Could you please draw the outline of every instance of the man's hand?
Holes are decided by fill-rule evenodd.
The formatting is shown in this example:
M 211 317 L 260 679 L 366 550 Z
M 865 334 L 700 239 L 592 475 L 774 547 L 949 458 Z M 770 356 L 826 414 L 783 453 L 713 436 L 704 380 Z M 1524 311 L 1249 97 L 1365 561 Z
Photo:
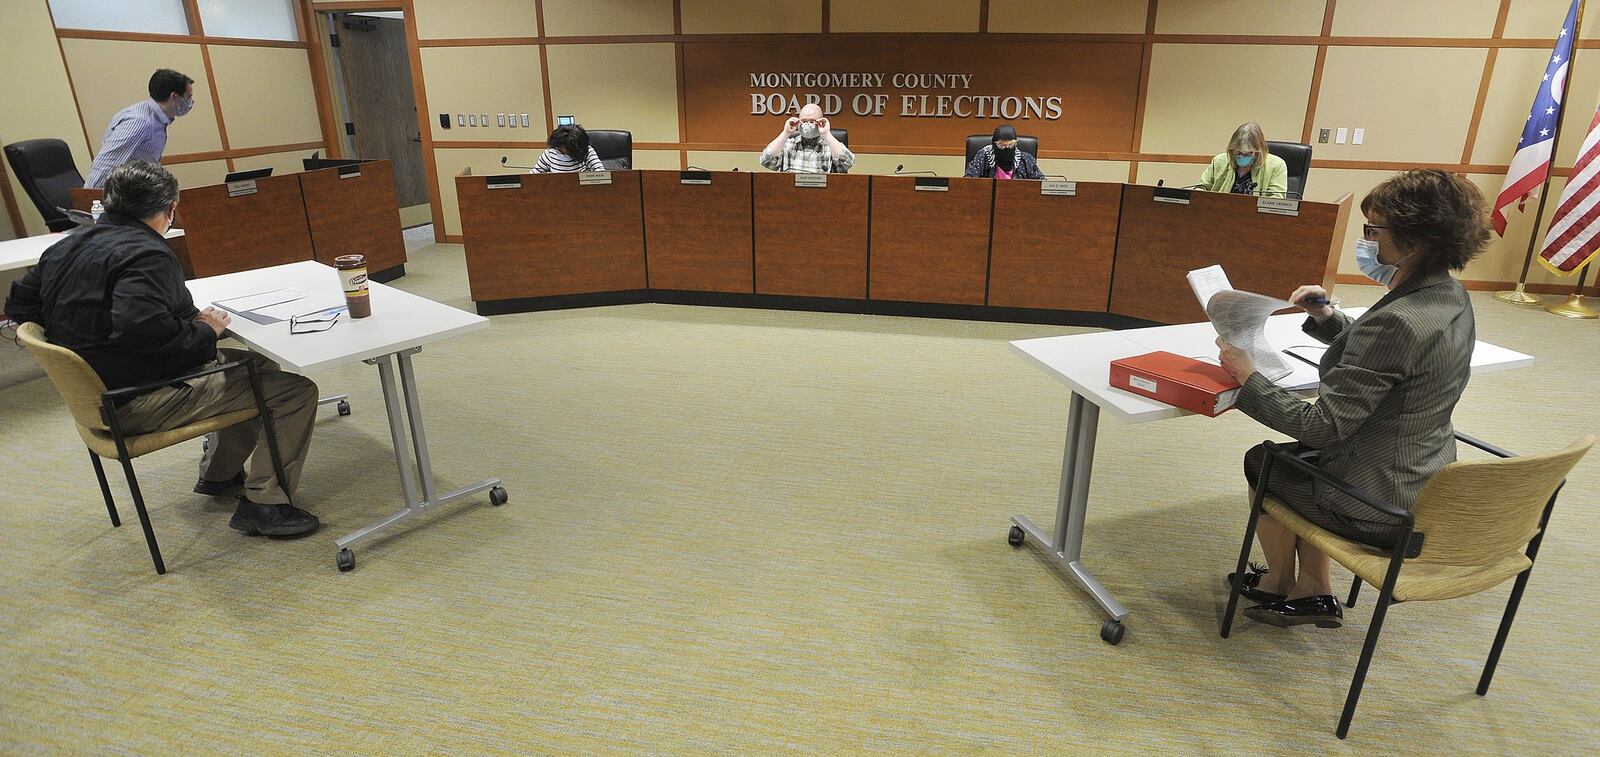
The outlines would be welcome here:
M 800 119 L 797 117 L 790 117 L 785 122 L 783 133 L 783 137 L 787 139 L 794 136 L 800 125 Z
M 1252 360 L 1244 351 L 1219 337 L 1216 341 L 1219 351 L 1219 357 L 1222 367 L 1242 385 L 1255 370 Z
M 825 116 L 817 120 L 817 123 L 821 136 L 826 139 L 832 139 L 831 130 L 831 121 Z
M 1304 310 L 1320 324 L 1332 316 L 1333 312 L 1331 305 L 1327 304 L 1315 305 L 1306 301 L 1313 298 L 1321 298 L 1325 303 L 1328 299 L 1328 293 L 1324 288 L 1316 285 L 1301 285 L 1291 295 L 1290 302 Z
M 198 314 L 196 320 L 212 328 L 219 338 L 231 323 L 231 317 L 227 312 L 215 307 L 208 307 Z

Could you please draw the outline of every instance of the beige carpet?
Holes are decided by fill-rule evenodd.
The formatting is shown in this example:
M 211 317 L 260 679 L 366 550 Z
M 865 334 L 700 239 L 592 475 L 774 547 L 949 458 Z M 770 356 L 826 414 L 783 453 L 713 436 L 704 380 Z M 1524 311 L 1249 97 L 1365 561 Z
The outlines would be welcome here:
M 498 474 L 512 493 L 503 509 L 479 501 L 435 514 L 359 552 L 356 572 L 335 572 L 332 539 L 397 508 L 399 492 L 374 369 L 359 364 L 314 376 L 325 390 L 351 393 L 356 414 L 320 416 L 302 497 L 326 524 L 317 536 L 289 543 L 246 538 L 226 528 L 229 507 L 190 493 L 198 443 L 138 461 L 171 572 L 154 576 L 125 489 L 117 485 L 126 527 L 110 528 L 85 455 L 54 392 L 24 353 L 0 344 L 0 443 L 5 451 L 0 520 L 0 752 L 11 754 L 906 753 L 1592 753 L 1600 740 L 1600 644 L 1595 633 L 1600 459 L 1586 460 L 1568 485 L 1490 696 L 1472 694 L 1507 590 L 1446 603 L 1403 605 L 1392 611 L 1349 742 L 1332 735 L 1376 592 L 1336 631 L 1267 629 L 1242 618 L 1233 639 L 1217 638 L 1223 588 L 1246 519 L 1239 456 L 1269 433 L 1238 413 L 1139 426 L 1102 421 L 1084 558 L 1133 613 L 1121 647 L 1099 641 L 1100 612 L 1033 552 L 1005 545 L 1011 512 L 1053 523 L 1067 392 L 1007 350 L 1006 340 L 1071 332 L 1057 327 L 647 305 L 495 317 L 491 329 L 426 349 L 417 360 L 437 472 L 446 487 Z M 1518 450 L 1549 450 L 1600 426 L 1595 387 L 1600 327 L 1478 298 L 1480 337 L 1536 354 L 1534 368 L 1475 378 L 1457 413 L 1458 427 Z M 400 287 L 469 308 L 459 246 L 419 247 Z M 1342 287 L 1351 305 L 1375 300 L 1376 287 Z

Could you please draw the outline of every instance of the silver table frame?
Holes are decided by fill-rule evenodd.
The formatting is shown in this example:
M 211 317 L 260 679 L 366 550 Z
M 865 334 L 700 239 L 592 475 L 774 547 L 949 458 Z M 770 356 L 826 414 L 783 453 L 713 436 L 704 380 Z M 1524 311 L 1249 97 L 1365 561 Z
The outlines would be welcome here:
M 1128 615 L 1126 608 L 1084 567 L 1081 559 L 1084 526 L 1098 425 L 1099 407 L 1074 391 L 1071 395 L 1060 482 L 1054 536 L 1048 535 L 1026 516 L 1019 514 L 1011 516 L 1011 522 L 1025 533 L 1027 543 L 1043 549 L 1048 545 L 1048 553 L 1073 582 L 1092 597 L 1109 618 L 1102 630 L 1102 637 L 1114 644 L 1121 640 L 1122 622 Z
M 353 568 L 353 553 L 348 552 L 351 547 L 426 510 L 448 504 L 484 490 L 499 489 L 500 499 L 495 505 L 505 502 L 500 478 L 489 478 L 440 494 L 436 490 L 418 390 L 411 361 L 412 355 L 421 351 L 421 347 L 412 347 L 397 352 L 363 361 L 377 366 L 405 505 L 403 509 L 356 530 L 336 541 L 341 569 L 346 569 L 343 561 L 347 555 Z M 399 385 L 397 389 L 394 363 L 398 363 Z M 411 450 L 407 450 L 407 426 L 410 432 Z

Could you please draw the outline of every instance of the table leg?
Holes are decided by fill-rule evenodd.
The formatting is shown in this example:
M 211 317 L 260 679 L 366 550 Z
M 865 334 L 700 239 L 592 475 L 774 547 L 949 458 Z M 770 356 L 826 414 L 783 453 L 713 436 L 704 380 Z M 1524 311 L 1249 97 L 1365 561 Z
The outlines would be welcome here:
M 1042 548 L 1046 545 L 1058 564 L 1079 587 L 1089 594 L 1109 617 L 1102 627 L 1102 638 L 1114 645 L 1121 640 L 1123 631 L 1122 622 L 1128 614 L 1126 609 L 1083 565 L 1081 560 L 1083 532 L 1098 424 L 1098 406 L 1073 393 L 1070 401 L 1069 416 L 1058 496 L 1058 505 L 1054 536 L 1047 534 L 1024 515 L 1013 515 L 1010 541 L 1015 547 L 1027 542 Z
M 440 494 L 436 492 L 419 393 L 410 358 L 418 349 L 414 348 L 391 355 L 385 355 L 369 361 L 377 366 L 405 504 L 403 509 L 335 540 L 339 551 L 336 563 L 342 571 L 355 567 L 352 546 L 427 509 L 445 504 L 490 489 L 490 503 L 500 505 L 508 500 L 499 478 L 490 478 Z M 399 386 L 396 385 L 394 362 L 398 362 Z M 407 444 L 407 429 L 412 443 Z

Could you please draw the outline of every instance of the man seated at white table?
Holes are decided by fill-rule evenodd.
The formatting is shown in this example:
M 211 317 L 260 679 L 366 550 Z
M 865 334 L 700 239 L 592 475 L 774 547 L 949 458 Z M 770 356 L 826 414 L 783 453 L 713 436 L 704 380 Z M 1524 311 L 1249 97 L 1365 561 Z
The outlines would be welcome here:
M 194 305 L 180 265 L 163 236 L 173 222 L 179 194 L 177 180 L 159 164 L 134 160 L 115 169 L 104 184 L 106 213 L 99 222 L 52 245 L 23 279 L 14 283 L 3 310 L 13 321 L 41 323 L 51 343 L 73 350 L 94 369 L 109 390 L 147 384 L 228 361 L 247 359 L 256 361 L 280 446 L 288 491 L 279 486 L 257 421 L 238 424 L 211 436 L 202 460 L 195 492 L 215 496 L 239 495 L 230 527 L 252 535 L 300 536 L 317 530 L 317 517 L 291 505 L 311 436 L 319 390 L 310 379 L 281 371 L 272 362 L 244 350 L 219 350 L 216 343 L 231 321 L 227 313 L 212 307 L 200 312 Z M 132 399 L 117 410 L 121 425 L 128 433 L 143 434 L 180 426 L 217 415 L 256 407 L 248 372 L 241 368 L 173 384 Z M 242 468 L 249 457 L 248 476 Z

